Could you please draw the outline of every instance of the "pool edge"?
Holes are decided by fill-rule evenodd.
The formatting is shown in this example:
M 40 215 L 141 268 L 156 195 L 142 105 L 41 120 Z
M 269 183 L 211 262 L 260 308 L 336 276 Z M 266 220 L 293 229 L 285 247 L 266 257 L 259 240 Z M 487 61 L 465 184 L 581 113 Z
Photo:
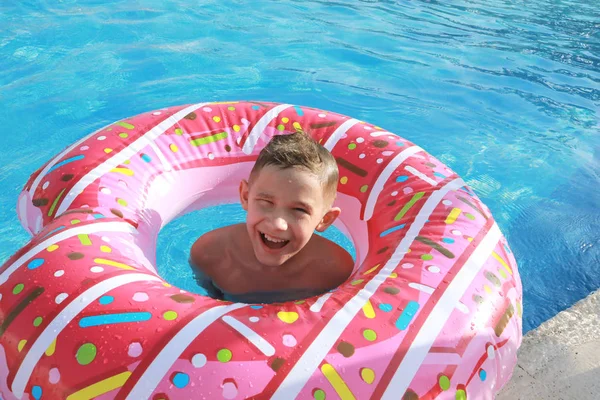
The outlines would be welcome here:
M 597 399 L 600 395 L 600 290 L 597 290 L 568 309 L 561 312 L 524 336 L 522 345 L 519 351 L 519 358 L 511 379 L 498 396 L 497 400 L 540 399 Z

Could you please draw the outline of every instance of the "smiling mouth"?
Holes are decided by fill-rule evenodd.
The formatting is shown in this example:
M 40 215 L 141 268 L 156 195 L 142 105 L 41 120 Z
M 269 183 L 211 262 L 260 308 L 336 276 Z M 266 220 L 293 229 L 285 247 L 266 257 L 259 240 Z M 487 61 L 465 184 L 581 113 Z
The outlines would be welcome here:
M 262 232 L 259 232 L 262 242 L 270 249 L 278 250 L 286 246 L 289 242 L 289 240 L 285 240 L 276 238 L 266 234 Z

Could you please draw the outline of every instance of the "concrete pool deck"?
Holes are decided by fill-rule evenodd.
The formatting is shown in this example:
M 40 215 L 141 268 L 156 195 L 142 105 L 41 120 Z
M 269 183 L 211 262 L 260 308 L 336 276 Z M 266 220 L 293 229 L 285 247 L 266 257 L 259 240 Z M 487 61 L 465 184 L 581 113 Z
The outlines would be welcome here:
M 518 363 L 513 373 L 513 377 L 497 397 L 498 400 L 530 400 L 562 399 L 593 400 L 600 399 L 600 289 L 528 333 L 524 338 L 518 354 Z

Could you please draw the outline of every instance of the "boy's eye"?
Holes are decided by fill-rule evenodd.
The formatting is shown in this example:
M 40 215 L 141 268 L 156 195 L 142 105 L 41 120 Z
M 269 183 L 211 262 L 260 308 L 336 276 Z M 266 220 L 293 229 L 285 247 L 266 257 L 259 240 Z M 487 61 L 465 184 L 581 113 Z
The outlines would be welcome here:
M 303 213 L 308 214 L 307 210 L 306 210 L 302 208 L 294 208 L 295 211 L 298 211 Z
M 264 204 L 273 204 L 272 201 L 264 199 L 256 199 L 260 202 Z

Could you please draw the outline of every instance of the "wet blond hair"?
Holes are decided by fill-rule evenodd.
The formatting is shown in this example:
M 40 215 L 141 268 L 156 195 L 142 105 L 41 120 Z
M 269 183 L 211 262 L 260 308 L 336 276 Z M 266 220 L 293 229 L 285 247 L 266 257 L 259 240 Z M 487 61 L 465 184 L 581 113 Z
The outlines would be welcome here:
M 274 136 L 263 150 L 259 154 L 258 158 L 250 174 L 250 181 L 263 167 L 271 165 L 281 169 L 298 168 L 308 171 L 318 177 L 321 182 L 326 199 L 333 203 L 337 190 L 339 173 L 336 161 L 332 154 L 325 147 L 313 140 L 311 136 L 302 130 L 298 130 L 291 134 Z

